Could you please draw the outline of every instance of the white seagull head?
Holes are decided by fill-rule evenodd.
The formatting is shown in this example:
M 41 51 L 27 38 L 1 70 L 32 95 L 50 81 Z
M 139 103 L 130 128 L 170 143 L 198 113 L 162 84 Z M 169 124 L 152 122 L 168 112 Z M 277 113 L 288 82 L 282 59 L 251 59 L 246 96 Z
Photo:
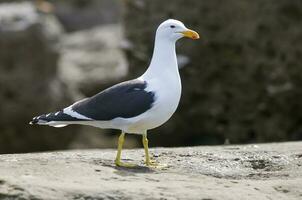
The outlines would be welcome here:
M 174 19 L 168 19 L 160 24 L 156 32 L 156 36 L 158 39 L 165 40 L 167 39 L 171 41 L 175 42 L 179 39 L 183 37 L 187 37 L 193 39 L 199 39 L 199 35 L 197 32 L 187 28 L 185 26 L 182 22 Z

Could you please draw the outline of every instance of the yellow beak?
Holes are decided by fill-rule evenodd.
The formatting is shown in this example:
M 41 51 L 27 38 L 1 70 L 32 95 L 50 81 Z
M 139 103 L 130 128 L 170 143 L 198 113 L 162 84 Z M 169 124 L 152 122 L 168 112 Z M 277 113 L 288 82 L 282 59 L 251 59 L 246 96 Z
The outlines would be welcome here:
M 199 39 L 200 38 L 198 33 L 195 31 L 189 29 L 186 31 L 180 32 L 185 36 L 183 37 L 187 37 L 196 40 L 194 39 Z

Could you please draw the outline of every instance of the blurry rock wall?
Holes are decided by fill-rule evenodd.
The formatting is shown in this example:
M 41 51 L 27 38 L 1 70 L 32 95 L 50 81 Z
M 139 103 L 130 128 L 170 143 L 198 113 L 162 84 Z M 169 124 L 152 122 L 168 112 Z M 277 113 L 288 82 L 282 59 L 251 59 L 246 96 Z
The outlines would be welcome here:
M 116 24 L 120 23 L 120 17 L 121 1 L 119 0 L 59 0 L 47 1 L 53 4 L 55 8 L 54 13 L 58 18 L 64 27 L 67 32 L 71 32 L 88 29 L 98 26 L 106 24 Z M 37 2 L 45 2 L 45 0 L 38 0 Z
M 302 139 L 302 70 L 301 66 L 302 46 L 302 1 L 298 0 L 269 0 L 265 1 L 233 0 L 224 1 L 218 0 L 205 1 L 185 0 L 128 0 L 123 2 L 125 7 L 123 12 L 125 32 L 129 47 L 127 51 L 130 68 L 131 78 L 140 75 L 148 65 L 153 48 L 154 34 L 157 27 L 161 22 L 169 18 L 175 18 L 184 22 L 187 26 L 199 32 L 202 38 L 198 41 L 184 39 L 178 42 L 177 53 L 188 61 L 181 69 L 183 92 L 179 108 L 171 120 L 160 128 L 151 131 L 157 134 L 150 134 L 151 140 L 157 140 L 157 145 L 178 145 L 215 144 L 222 143 L 227 139 L 232 143 L 264 142 Z
M 43 0 L 29 1 L 16 1 L 0 0 L 0 141 L 0 153 L 10 153 L 72 148 L 81 148 L 114 147 L 116 143 L 116 135 L 108 131 L 82 126 L 70 126 L 60 129 L 44 126 L 30 126 L 28 123 L 34 116 L 58 110 L 63 108 L 82 98 L 89 97 L 126 77 L 128 69 L 127 61 L 120 47 L 122 39 L 122 27 L 119 21 L 119 9 L 117 1 L 100 0 L 83 1 L 79 0 L 69 1 L 47 1 Z M 126 146 L 134 146 L 136 141 L 129 139 Z
M 33 151 L 63 148 L 69 144 L 74 136 L 77 132 L 75 128 L 69 128 L 65 130 L 59 130 L 55 131 L 44 127 L 37 129 L 30 126 L 28 124 L 32 117 L 41 113 L 53 111 L 73 101 L 66 87 L 57 75 L 57 63 L 59 55 L 54 45 L 62 33 L 59 23 L 51 16 L 39 16 L 33 4 L 26 2 L 21 3 L 8 3 L 0 4 L 0 91 L 0 153 L 19 152 Z

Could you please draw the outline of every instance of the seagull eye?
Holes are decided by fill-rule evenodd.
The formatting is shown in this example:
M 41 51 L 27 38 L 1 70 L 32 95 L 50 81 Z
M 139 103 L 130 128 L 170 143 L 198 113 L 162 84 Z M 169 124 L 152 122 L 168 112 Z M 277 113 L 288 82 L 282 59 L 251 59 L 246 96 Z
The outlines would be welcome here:
M 175 28 L 175 25 L 171 25 L 170 28 Z

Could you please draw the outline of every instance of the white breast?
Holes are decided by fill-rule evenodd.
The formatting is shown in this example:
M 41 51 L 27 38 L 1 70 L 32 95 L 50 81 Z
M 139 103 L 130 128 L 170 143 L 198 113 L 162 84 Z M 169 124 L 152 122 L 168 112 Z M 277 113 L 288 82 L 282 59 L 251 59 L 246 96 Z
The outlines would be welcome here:
M 126 119 L 120 118 L 115 119 L 112 123 L 122 125 L 121 129 L 129 133 L 136 133 L 141 134 L 143 131 L 155 128 L 161 125 L 170 119 L 170 118 L 176 110 L 178 106 L 180 100 L 181 92 L 181 83 L 180 79 L 178 74 L 178 76 L 172 76 L 168 78 L 164 79 L 160 79 L 156 78 L 150 80 L 146 80 L 148 85 L 145 90 L 150 91 L 155 93 L 155 101 L 153 104 L 151 109 L 144 113 L 135 117 Z
M 155 102 L 153 106 L 153 110 L 160 116 L 156 116 L 164 121 L 164 122 L 168 120 L 176 110 L 180 100 L 181 92 L 181 83 L 180 79 L 178 74 L 178 76 L 173 76 L 167 77 L 164 79 L 159 79 L 149 80 L 148 83 L 148 87 L 145 89 L 148 91 L 156 91 L 155 94 Z

